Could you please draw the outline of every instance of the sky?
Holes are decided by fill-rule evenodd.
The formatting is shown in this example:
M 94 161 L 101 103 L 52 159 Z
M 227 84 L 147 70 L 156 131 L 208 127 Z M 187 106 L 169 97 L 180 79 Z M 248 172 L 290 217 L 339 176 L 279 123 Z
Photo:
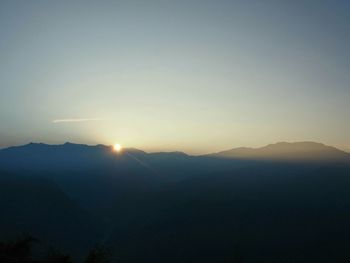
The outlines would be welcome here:
M 22 0 L 0 0 L 0 147 L 36 142 L 55 144 L 68 142 L 111 145 L 116 143 L 149 151 L 182 151 L 199 154 L 243 146 L 256 147 L 280 141 L 317 141 L 350 151 L 350 1 L 322 0 L 315 1 L 255 0 L 228 1 L 222 0 L 126 1 Z

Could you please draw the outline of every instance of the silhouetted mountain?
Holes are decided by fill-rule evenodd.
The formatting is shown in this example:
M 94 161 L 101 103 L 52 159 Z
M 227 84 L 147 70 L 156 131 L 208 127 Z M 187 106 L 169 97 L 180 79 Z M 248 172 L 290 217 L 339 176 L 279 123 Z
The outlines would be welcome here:
M 104 145 L 91 146 L 79 144 L 66 143 L 62 145 L 50 145 L 39 143 L 30 143 L 26 145 L 13 147 L 0 150 L 0 167 L 4 169 L 34 171 L 59 170 L 86 170 L 109 167 L 118 170 L 116 171 L 125 169 L 134 171 L 147 169 L 151 172 L 143 161 L 151 162 L 151 163 L 176 161 L 189 157 L 188 155 L 178 152 L 156 153 L 147 153 L 137 149 L 131 148 L 123 149 L 122 153 L 113 152 L 112 148 Z
M 64 249 L 72 250 L 76 253 L 82 252 L 94 244 L 95 240 L 100 236 L 97 223 L 88 212 L 83 210 L 78 204 L 63 193 L 56 184 L 46 179 L 35 177 L 27 177 L 10 174 L 0 173 L 0 209 L 1 213 L 0 222 L 0 238 L 3 239 L 13 238 L 24 233 L 30 233 L 39 239 L 44 240 L 49 244 L 56 245 Z
M 315 161 L 346 162 L 350 161 L 350 154 L 342 151 L 336 148 L 313 142 L 302 142 L 292 143 L 280 142 L 282 143 L 271 144 L 261 148 L 237 148 L 230 150 L 202 156 L 191 156 L 181 152 L 168 152 L 148 153 L 134 148 L 124 149 L 122 153 L 117 153 L 113 152 L 111 147 L 101 145 L 91 146 L 78 144 L 66 143 L 62 145 L 50 145 L 39 143 L 31 143 L 26 145 L 8 148 L 0 150 L 0 168 L 4 170 L 24 170 L 32 172 L 59 171 L 90 171 L 104 169 L 113 170 L 114 174 L 119 173 L 130 173 L 155 174 L 164 172 L 168 175 L 175 175 L 172 179 L 177 180 L 184 173 L 195 170 L 202 172 L 213 166 L 216 170 L 219 166 L 227 165 L 231 166 L 234 162 L 228 162 L 222 159 L 230 158 L 238 160 L 273 160 L 306 162 Z
M 223 173 L 215 173 L 187 179 L 160 192 L 145 202 L 136 218 L 141 218 L 128 233 L 117 231 L 110 243 L 118 243 L 120 249 L 133 263 L 145 257 L 155 262 L 161 262 L 171 253 L 171 258 L 166 262 L 231 262 L 236 245 L 239 244 L 242 262 L 329 262 L 342 262 L 349 259 L 348 250 L 350 229 L 348 223 L 350 216 L 349 210 L 350 196 L 348 189 L 350 185 L 350 168 L 345 166 L 328 166 L 314 167 L 294 165 L 265 163 Z M 139 250 L 138 254 L 132 254 L 132 248 L 136 243 Z M 125 241 L 122 234 L 134 237 Z M 149 253 L 155 250 L 159 253 Z
M 231 262 L 238 254 L 242 262 L 340 262 L 348 257 L 348 247 L 350 243 L 349 213 L 350 199 L 350 169 L 349 154 L 332 147 L 310 142 L 296 143 L 278 143 L 257 149 L 241 148 L 204 156 L 191 156 L 181 152 L 159 153 L 148 153 L 135 149 L 126 149 L 117 155 L 110 147 L 101 145 L 93 146 L 70 144 L 58 145 L 32 144 L 0 150 L 0 210 L 6 214 L 0 221 L 5 233 L 14 232 L 22 228 L 64 247 L 71 247 L 73 252 L 93 242 L 102 243 L 115 250 L 122 262 Z
M 214 156 L 226 158 L 247 159 L 263 160 L 306 161 L 313 161 L 350 162 L 350 154 L 340 150 L 334 147 L 324 145 L 324 144 L 312 142 L 298 142 L 294 143 L 280 142 L 275 144 L 271 144 L 261 148 L 250 148 L 242 147 L 216 153 L 211 155 Z

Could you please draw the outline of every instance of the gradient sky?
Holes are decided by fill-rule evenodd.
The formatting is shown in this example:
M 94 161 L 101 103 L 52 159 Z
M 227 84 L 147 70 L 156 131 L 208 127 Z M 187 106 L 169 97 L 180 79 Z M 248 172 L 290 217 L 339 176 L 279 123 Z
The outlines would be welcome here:
M 180 150 L 192 153 L 202 153 L 242 146 L 259 146 L 278 141 L 317 141 L 350 150 L 350 1 L 307 1 L 290 0 L 220 1 L 216 0 L 136 1 L 131 0 L 119 1 L 52 1 L 0 0 L 0 147 L 34 142 L 61 143 L 66 141 L 91 144 L 112 144 L 117 143 L 150 151 L 167 150 Z

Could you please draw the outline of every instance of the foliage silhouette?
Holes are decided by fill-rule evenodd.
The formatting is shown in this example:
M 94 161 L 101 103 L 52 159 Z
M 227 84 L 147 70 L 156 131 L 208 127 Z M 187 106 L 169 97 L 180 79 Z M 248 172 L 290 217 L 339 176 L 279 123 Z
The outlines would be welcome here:
M 84 262 L 85 263 L 111 263 L 112 261 L 112 256 L 110 251 L 106 248 L 100 245 L 96 245 L 93 249 L 90 250 L 86 259 Z
M 37 240 L 31 236 L 27 235 L 28 236 L 24 236 L 20 237 L 13 241 L 4 242 L 0 242 L 0 262 L 5 263 L 14 263 L 18 262 L 25 263 L 29 263 L 34 262 L 32 258 L 32 246 L 34 242 L 37 242 Z
M 241 252 L 240 245 L 238 242 L 236 245 L 235 243 L 234 250 L 234 251 L 232 263 L 240 263 L 242 262 L 241 257 Z
M 4 242 L 0 242 L 0 262 L 3 263 L 73 263 L 72 257 L 70 255 L 66 254 L 55 248 L 51 247 L 48 250 L 46 256 L 41 259 L 37 259 L 32 256 L 33 243 L 39 243 L 38 240 L 29 235 L 26 235 L 10 241 Z M 112 261 L 112 254 L 105 246 L 97 245 L 90 250 L 83 263 L 111 263 L 116 261 Z
M 45 260 L 43 261 L 46 263 L 72 263 L 72 260 L 70 256 L 65 254 L 58 250 L 54 248 L 50 248 L 47 255 Z

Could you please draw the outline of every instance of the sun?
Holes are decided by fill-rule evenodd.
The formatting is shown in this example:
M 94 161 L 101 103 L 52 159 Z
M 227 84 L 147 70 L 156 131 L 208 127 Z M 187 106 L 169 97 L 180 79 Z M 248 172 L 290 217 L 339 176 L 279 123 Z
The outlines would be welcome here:
M 119 152 L 123 149 L 122 148 L 121 144 L 117 143 L 116 145 L 115 143 L 113 147 L 114 151 Z

